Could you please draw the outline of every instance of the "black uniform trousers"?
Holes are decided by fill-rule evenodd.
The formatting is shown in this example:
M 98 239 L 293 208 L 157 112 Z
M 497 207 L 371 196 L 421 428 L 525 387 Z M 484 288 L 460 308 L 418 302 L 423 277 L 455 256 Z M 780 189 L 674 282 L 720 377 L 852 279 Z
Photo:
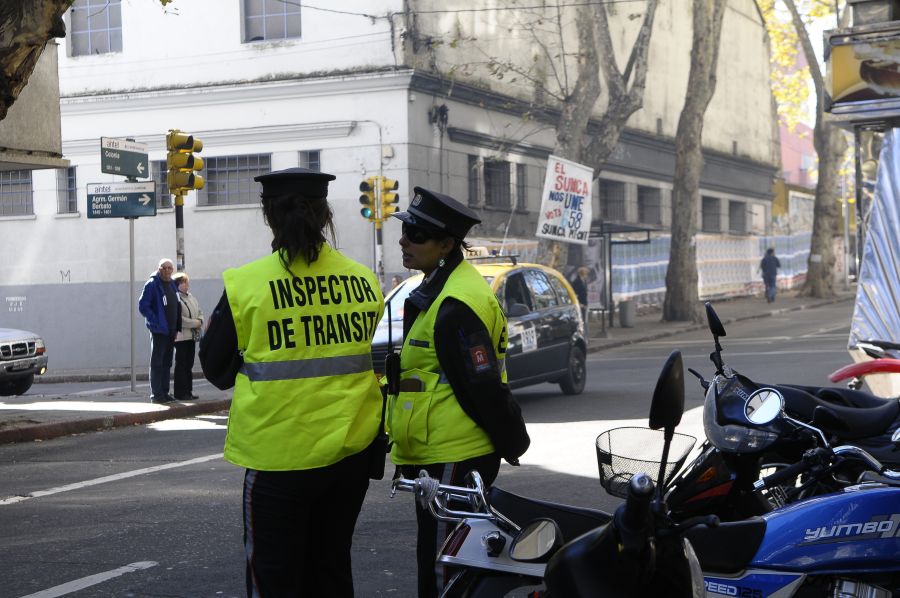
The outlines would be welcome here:
M 195 348 L 196 344 L 194 340 L 183 340 L 175 343 L 175 354 L 174 359 L 175 363 L 174 374 L 174 397 L 179 400 L 188 400 L 192 399 L 193 368 L 195 359 Z
M 248 598 L 292 598 L 304 596 L 352 597 L 354 593 L 351 564 L 351 547 L 354 528 L 369 484 L 367 451 L 363 451 L 332 465 L 309 470 L 291 471 L 262 471 L 248 469 L 245 474 L 243 506 L 244 516 L 244 540 L 247 563 L 246 578 Z
M 428 510 L 421 508 L 416 500 L 417 539 L 418 598 L 436 598 L 448 581 L 445 568 L 436 564 L 436 557 L 444 541 L 456 524 L 443 524 L 443 532 L 439 534 L 439 523 Z M 421 470 L 427 471 L 430 477 L 438 479 L 441 484 L 464 485 L 466 474 L 475 469 L 481 476 L 485 485 L 491 485 L 499 472 L 500 458 L 496 452 L 455 463 L 420 465 L 403 465 L 399 467 L 404 477 L 411 479 L 418 477 Z

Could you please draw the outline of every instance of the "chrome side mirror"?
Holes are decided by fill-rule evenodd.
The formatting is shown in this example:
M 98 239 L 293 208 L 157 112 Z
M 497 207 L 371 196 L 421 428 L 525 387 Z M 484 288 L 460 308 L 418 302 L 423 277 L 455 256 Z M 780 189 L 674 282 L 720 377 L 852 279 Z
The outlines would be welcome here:
M 782 412 L 784 405 L 784 400 L 781 394 L 775 390 L 770 388 L 761 388 L 752 393 L 745 403 L 744 410 L 745 417 L 752 423 L 758 425 L 764 425 L 769 423 L 776 419 Z
M 541 518 L 533 521 L 523 528 L 513 541 L 509 550 L 509 555 L 513 560 L 525 562 L 538 562 L 545 559 L 557 551 L 563 544 L 562 534 L 556 522 L 551 519 Z

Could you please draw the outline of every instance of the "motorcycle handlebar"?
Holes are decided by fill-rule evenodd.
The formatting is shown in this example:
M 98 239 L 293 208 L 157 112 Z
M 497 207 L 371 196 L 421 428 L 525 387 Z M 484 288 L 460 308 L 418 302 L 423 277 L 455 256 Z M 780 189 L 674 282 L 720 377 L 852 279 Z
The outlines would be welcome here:
M 753 485 L 754 490 L 760 490 L 764 488 L 769 489 L 780 485 L 780 484 L 793 478 L 807 470 L 810 466 L 805 459 L 804 459 L 775 472 L 772 474 L 756 481 Z

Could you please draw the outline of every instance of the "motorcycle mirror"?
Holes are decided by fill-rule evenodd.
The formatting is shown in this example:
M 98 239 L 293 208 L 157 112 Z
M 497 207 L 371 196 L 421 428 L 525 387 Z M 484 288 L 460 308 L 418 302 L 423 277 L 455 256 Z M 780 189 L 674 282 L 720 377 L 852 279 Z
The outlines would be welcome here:
M 665 429 L 667 437 L 671 437 L 675 427 L 680 423 L 684 407 L 684 385 L 682 355 L 680 351 L 673 351 L 667 359 L 658 378 L 652 398 L 649 417 L 649 427 L 655 430 Z
M 550 555 L 556 552 L 563 544 L 562 534 L 556 522 L 551 519 L 541 518 L 533 521 L 523 528 L 513 541 L 509 550 L 509 555 L 513 560 L 525 562 L 534 562 L 543 560 Z
M 710 332 L 716 337 L 722 337 L 726 336 L 726 332 L 722 323 L 712 305 L 710 302 L 705 302 L 705 308 L 707 321 Z
M 784 404 L 784 400 L 781 394 L 777 390 L 770 388 L 763 388 L 753 392 L 745 403 L 744 409 L 745 417 L 752 423 L 758 425 L 768 424 L 774 420 L 781 414 Z

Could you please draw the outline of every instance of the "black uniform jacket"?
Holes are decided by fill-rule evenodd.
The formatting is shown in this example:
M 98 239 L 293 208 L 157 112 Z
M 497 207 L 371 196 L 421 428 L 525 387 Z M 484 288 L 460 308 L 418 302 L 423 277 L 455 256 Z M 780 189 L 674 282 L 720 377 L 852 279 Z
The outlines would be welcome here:
M 499 455 L 512 464 L 517 465 L 518 459 L 529 447 L 530 441 L 519 405 L 515 401 L 507 384 L 501 382 L 501 373 L 493 341 L 483 322 L 465 303 L 448 297 L 442 303 L 435 322 L 434 341 L 436 354 L 442 370 L 464 412 L 487 433 Z M 445 265 L 433 271 L 407 299 L 404 306 L 404 339 L 419 314 L 429 308 L 440 293 L 451 272 L 463 260 L 461 251 L 447 257 Z M 488 348 L 490 368 L 485 368 L 482 363 L 474 363 L 472 348 Z

